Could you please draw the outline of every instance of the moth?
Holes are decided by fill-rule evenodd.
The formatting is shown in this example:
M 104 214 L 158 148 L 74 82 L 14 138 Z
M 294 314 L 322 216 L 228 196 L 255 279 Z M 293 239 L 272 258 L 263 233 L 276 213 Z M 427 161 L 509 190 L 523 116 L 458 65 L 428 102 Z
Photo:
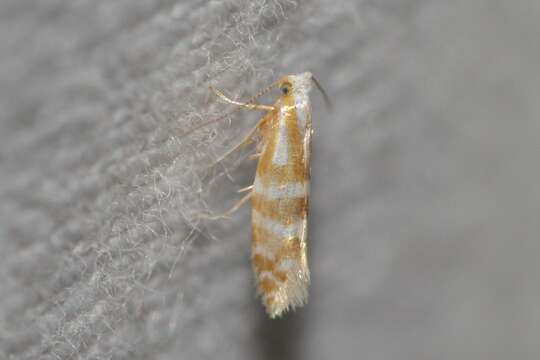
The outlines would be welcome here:
M 307 302 L 310 277 L 306 252 L 307 244 L 307 225 L 309 206 L 310 160 L 312 130 L 311 109 L 309 94 L 313 83 L 320 89 L 328 105 L 328 97 L 309 71 L 298 75 L 287 75 L 257 95 L 253 99 L 267 92 L 271 88 L 278 86 L 282 94 L 272 106 L 252 103 L 241 103 L 228 98 L 221 92 L 211 87 L 212 91 L 224 101 L 245 108 L 261 110 L 267 112 L 239 144 L 220 158 L 218 162 L 237 148 L 252 141 L 256 132 L 260 133 L 256 154 L 252 157 L 259 158 L 253 185 L 238 191 L 246 192 L 245 196 L 228 211 L 218 217 L 227 217 L 247 201 L 251 199 L 252 209 L 252 265 L 257 284 L 257 289 L 268 314 L 272 318 L 278 317 L 288 310 L 303 306 Z

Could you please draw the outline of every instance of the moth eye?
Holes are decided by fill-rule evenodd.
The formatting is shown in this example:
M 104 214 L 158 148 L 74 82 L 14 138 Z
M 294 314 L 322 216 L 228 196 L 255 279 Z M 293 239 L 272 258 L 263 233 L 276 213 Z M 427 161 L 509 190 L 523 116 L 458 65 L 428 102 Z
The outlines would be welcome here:
M 283 95 L 287 95 L 290 91 L 290 89 L 288 85 L 285 85 L 281 87 L 281 92 L 282 90 Z

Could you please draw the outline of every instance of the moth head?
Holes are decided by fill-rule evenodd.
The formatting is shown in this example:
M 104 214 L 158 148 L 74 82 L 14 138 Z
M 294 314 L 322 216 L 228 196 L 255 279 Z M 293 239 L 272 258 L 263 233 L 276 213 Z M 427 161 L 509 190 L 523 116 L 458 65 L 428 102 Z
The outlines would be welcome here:
M 299 74 L 286 76 L 279 81 L 279 85 L 283 96 L 287 96 L 293 93 L 296 95 L 307 96 L 311 90 L 313 83 L 321 93 L 326 104 L 329 109 L 332 109 L 332 105 L 330 100 L 328 96 L 317 80 L 312 74 L 311 72 L 306 72 Z
M 288 96 L 292 94 L 293 92 L 293 84 L 289 81 L 288 77 L 287 77 L 280 81 L 279 86 L 282 96 Z
M 279 81 L 279 86 L 283 97 L 291 94 L 299 94 L 307 96 L 311 89 L 312 83 L 312 75 L 309 71 L 301 74 L 285 76 Z

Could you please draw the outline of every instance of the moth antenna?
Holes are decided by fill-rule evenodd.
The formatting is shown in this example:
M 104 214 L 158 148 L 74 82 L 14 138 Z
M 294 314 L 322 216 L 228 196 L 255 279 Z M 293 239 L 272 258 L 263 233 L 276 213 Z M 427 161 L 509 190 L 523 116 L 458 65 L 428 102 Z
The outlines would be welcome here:
M 329 110 L 333 110 L 333 105 L 329 97 L 318 81 L 314 76 L 312 76 L 312 80 L 318 89 L 321 93 L 323 97 L 324 101 L 326 105 Z
M 253 101 L 262 96 L 272 89 L 276 87 L 278 84 L 278 82 L 274 82 L 276 83 L 271 84 L 265 88 L 264 88 L 251 98 L 250 98 L 248 103 L 252 102 Z
M 180 134 L 178 138 L 182 138 L 200 129 L 217 122 L 221 121 L 242 108 L 242 105 L 237 105 L 230 111 L 218 117 L 199 124 Z M 246 104 L 250 104 L 257 99 L 265 94 L 273 88 L 277 86 L 277 82 L 266 87 L 247 100 Z

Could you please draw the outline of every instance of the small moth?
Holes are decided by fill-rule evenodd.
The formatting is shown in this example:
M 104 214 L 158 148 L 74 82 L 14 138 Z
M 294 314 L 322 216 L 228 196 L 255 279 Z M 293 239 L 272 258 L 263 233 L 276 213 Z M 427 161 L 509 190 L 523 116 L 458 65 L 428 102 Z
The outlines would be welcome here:
M 260 136 L 255 157 L 259 159 L 253 185 L 241 190 L 248 192 L 237 204 L 220 217 L 226 216 L 237 210 L 243 203 L 250 199 L 252 206 L 252 264 L 257 284 L 258 292 L 269 316 L 274 319 L 290 309 L 302 306 L 307 302 L 310 277 L 306 253 L 307 221 L 309 206 L 310 154 L 312 130 L 311 109 L 309 95 L 313 82 L 320 90 L 328 104 L 328 98 L 311 73 L 306 72 L 301 74 L 285 76 L 253 98 L 259 97 L 273 87 L 278 86 L 282 93 L 273 106 L 250 103 L 242 103 L 229 99 L 218 90 L 211 88 L 224 101 L 246 108 L 262 110 L 267 112 L 241 143 L 219 159 L 218 162 L 240 146 L 251 141 L 254 134 L 259 130 Z

